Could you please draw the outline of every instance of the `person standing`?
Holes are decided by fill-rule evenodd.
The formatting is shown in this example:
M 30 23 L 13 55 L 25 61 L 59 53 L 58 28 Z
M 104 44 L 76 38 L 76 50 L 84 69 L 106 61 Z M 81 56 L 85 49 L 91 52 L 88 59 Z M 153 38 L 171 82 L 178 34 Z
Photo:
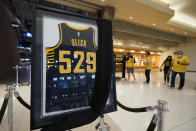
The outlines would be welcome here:
M 134 80 L 131 82 L 135 83 L 136 81 L 136 79 L 134 71 L 135 58 L 134 58 L 132 54 L 131 56 L 129 52 L 126 60 L 127 62 L 127 67 L 128 79 L 129 83 L 130 81 L 130 72 L 132 75 Z
M 146 59 L 144 63 L 143 63 L 145 66 L 145 71 L 146 81 L 143 83 L 148 84 L 149 84 L 150 80 L 150 74 L 152 67 L 152 59 L 150 55 L 150 52 L 148 51 L 146 51 Z
M 164 71 L 164 84 L 169 83 L 171 70 L 170 71 L 170 67 L 172 62 L 172 56 L 168 56 L 163 62 L 161 66 L 160 67 L 160 73 L 163 69 Z M 162 70 L 163 65 L 164 67 Z
M 173 88 L 175 87 L 175 79 L 177 74 L 181 75 L 180 76 L 180 84 L 178 89 L 181 90 L 184 86 L 185 79 L 186 65 L 187 67 L 190 63 L 190 60 L 187 58 L 189 57 L 183 56 L 183 51 L 179 51 L 177 52 L 178 56 L 177 57 L 173 59 L 172 63 L 170 68 L 172 68 L 172 76 L 171 83 L 170 87 Z

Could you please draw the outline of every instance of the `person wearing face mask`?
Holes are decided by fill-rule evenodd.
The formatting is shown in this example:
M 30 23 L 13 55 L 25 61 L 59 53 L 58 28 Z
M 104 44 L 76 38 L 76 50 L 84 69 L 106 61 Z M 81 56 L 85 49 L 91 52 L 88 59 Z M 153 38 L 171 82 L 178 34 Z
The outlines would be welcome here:
M 160 73 L 163 69 L 164 71 L 164 84 L 168 83 L 169 84 L 171 69 L 170 71 L 170 67 L 172 63 L 172 56 L 168 56 L 163 62 L 161 66 L 160 67 Z M 162 70 L 163 65 L 164 67 Z
M 130 73 L 132 73 L 134 80 L 131 82 L 135 83 L 136 82 L 135 73 L 134 75 L 134 70 L 135 58 L 131 55 L 129 54 L 131 53 L 128 53 L 127 57 L 126 61 L 127 59 L 127 67 L 128 79 L 129 83 L 130 81 Z
M 173 88 L 175 87 L 175 79 L 177 74 L 181 75 L 180 76 L 180 84 L 178 89 L 181 90 L 184 86 L 185 77 L 186 67 L 187 66 L 191 63 L 190 62 L 188 58 L 189 57 L 183 56 L 183 51 L 179 51 L 177 52 L 178 56 L 177 57 L 173 59 L 172 63 L 170 68 L 172 68 L 172 76 L 171 83 L 170 87 Z
M 146 59 L 144 63 L 143 63 L 145 66 L 145 70 L 146 82 L 145 80 L 144 84 L 149 84 L 150 80 L 150 72 L 153 66 L 152 63 L 152 59 L 150 55 L 150 52 L 148 51 L 146 51 Z

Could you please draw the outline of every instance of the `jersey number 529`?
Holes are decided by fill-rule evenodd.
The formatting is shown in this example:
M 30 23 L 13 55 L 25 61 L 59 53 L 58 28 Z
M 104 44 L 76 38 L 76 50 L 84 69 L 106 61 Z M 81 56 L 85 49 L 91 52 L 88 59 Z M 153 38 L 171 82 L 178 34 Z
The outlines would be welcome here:
M 64 55 L 71 55 L 71 52 L 69 51 L 64 50 L 60 50 L 59 53 L 59 62 L 67 63 L 66 64 L 66 69 L 64 65 L 59 65 L 59 71 L 61 74 L 70 73 L 71 73 L 71 69 L 72 69 L 71 63 L 72 63 L 70 58 L 64 58 Z M 96 71 L 96 53 L 94 52 L 87 52 L 86 55 L 87 71 L 87 72 L 91 73 Z M 79 59 L 73 71 L 75 72 L 73 73 L 84 73 L 85 71 L 85 69 L 81 67 L 82 64 L 84 60 L 84 52 L 82 51 L 74 51 L 73 53 L 74 59 L 78 59 L 79 58 Z M 80 58 L 78 57 L 80 56 Z

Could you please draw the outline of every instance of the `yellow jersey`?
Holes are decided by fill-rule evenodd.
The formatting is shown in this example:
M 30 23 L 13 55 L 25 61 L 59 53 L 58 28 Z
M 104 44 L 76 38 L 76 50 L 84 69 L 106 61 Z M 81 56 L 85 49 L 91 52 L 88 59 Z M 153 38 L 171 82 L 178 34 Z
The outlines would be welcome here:
M 129 68 L 134 66 L 135 60 L 134 56 L 133 58 L 129 58 L 127 61 L 127 67 L 129 67 Z
M 171 62 L 169 61 L 165 61 L 165 66 L 168 67 L 169 67 Z
M 149 57 L 151 56 L 147 57 L 145 63 L 150 63 L 147 65 L 145 65 L 145 69 L 149 70 L 153 68 L 152 63 L 151 57 Z
M 178 64 L 178 62 L 185 63 L 189 63 L 190 62 L 188 58 L 186 56 L 182 56 L 181 58 L 178 57 L 174 58 L 172 62 L 173 66 L 173 71 L 178 72 L 186 72 L 186 66 L 184 65 Z

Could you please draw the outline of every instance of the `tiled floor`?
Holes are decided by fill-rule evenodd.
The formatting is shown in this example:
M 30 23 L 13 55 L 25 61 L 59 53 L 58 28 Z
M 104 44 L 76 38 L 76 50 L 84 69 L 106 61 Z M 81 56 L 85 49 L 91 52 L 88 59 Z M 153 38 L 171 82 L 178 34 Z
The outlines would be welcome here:
M 142 83 L 146 80 L 142 71 L 136 73 L 137 83 L 129 83 L 125 80 L 121 79 L 116 82 L 117 86 L 117 96 L 119 101 L 127 106 L 134 107 L 141 107 L 151 105 L 157 105 L 157 100 L 162 99 L 166 100 L 168 103 L 168 107 L 169 111 L 166 115 L 166 131 L 196 131 L 196 90 L 185 88 L 183 90 L 171 89 L 164 85 L 162 78 L 162 73 L 156 72 L 158 71 L 153 71 L 151 77 L 151 82 L 149 85 L 145 85 Z M 118 111 L 106 115 L 106 119 L 107 123 L 111 126 L 111 131 L 145 131 L 148 126 L 152 116 L 154 112 L 140 113 L 133 113 L 125 111 L 118 107 Z M 14 99 L 14 131 L 29 131 L 29 111 L 27 110 Z M 19 89 L 18 90 L 22 96 L 28 103 L 30 98 L 30 88 L 26 86 Z M 93 131 L 95 126 L 96 122 L 89 125 L 73 130 L 74 131 Z M 3 122 L 0 126 L 0 131 L 7 131 L 7 120 L 6 115 Z M 4 95 L 4 89 L 5 85 L 0 85 L 0 106 Z
M 14 110 L 13 111 L 14 131 L 30 131 L 30 111 L 25 108 L 19 103 L 15 97 L 14 98 L 14 102 L 13 106 Z M 30 103 L 30 87 L 26 86 L 21 86 L 21 87 L 17 89 L 17 90 L 23 99 L 28 103 Z M 71 130 L 73 131 L 95 131 L 95 126 L 98 122 L 98 120 L 97 120 L 92 123 L 88 125 L 74 129 Z M 109 125 L 111 130 L 114 131 L 121 131 L 117 124 L 115 124 L 113 120 L 107 115 L 105 115 L 105 122 Z M 0 126 L 0 131 L 8 131 L 8 125 L 7 120 L 8 122 L 7 115 L 7 111 L 2 122 Z M 5 91 L 6 85 L 0 85 L 0 107 L 1 107 L 3 100 L 4 94 L 6 93 Z M 38 130 L 34 130 L 36 131 L 40 131 L 39 128 Z
M 142 84 L 145 79 L 143 72 L 136 73 L 137 83 L 129 83 L 124 80 L 117 81 L 117 92 L 118 100 L 122 103 L 128 106 L 133 107 L 139 107 L 151 105 L 156 105 L 157 101 L 161 99 L 168 101 L 168 107 L 169 111 L 166 115 L 166 131 L 196 131 L 196 90 L 189 89 L 185 88 L 182 90 L 177 90 L 178 84 L 175 89 L 170 89 L 167 85 L 163 84 L 162 73 L 154 71 L 151 76 L 151 83 L 148 85 Z M 109 115 L 120 128 L 124 131 L 142 131 L 146 130 L 153 114 L 153 112 L 143 113 L 132 113 L 125 111 L 118 107 L 118 111 Z

